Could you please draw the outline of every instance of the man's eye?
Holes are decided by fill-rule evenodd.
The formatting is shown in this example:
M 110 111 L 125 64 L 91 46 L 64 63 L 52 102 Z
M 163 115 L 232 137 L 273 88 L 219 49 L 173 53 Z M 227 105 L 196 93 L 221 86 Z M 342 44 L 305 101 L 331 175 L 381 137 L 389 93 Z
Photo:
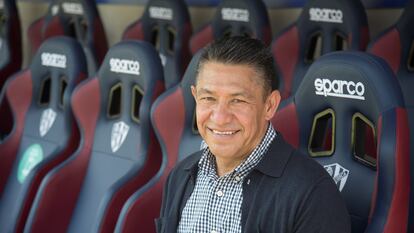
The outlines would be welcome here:
M 232 102 L 235 103 L 244 103 L 247 102 L 241 99 L 233 99 Z
M 200 100 L 205 101 L 213 101 L 216 100 L 212 97 L 201 97 Z

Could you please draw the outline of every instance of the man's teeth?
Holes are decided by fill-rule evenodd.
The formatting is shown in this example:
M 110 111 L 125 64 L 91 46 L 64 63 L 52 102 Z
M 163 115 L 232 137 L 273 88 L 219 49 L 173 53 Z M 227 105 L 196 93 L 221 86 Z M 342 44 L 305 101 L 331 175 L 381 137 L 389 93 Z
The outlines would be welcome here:
M 235 133 L 237 131 L 221 131 L 213 130 L 212 129 L 213 133 L 221 135 L 231 135 Z

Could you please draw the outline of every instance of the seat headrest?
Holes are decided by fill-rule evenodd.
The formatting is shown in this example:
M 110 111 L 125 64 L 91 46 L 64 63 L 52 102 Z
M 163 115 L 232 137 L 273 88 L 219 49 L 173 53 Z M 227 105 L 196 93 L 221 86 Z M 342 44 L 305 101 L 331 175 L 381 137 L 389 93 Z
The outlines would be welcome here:
M 47 15 L 50 16 L 54 16 L 58 15 L 62 17 L 72 18 L 73 17 L 84 17 L 88 18 L 92 16 L 97 13 L 96 9 L 93 4 L 90 0 L 55 0 L 50 4 Z
M 212 24 L 215 38 L 219 38 L 224 35 L 246 35 L 257 38 L 266 38 L 265 33 L 269 33 L 269 31 L 265 31 L 267 27 L 270 27 L 269 19 L 266 6 L 263 1 L 251 0 L 223 0 L 217 8 Z
M 409 37 L 413 37 L 414 35 L 414 34 L 413 30 L 409 30 L 412 28 L 412 25 L 411 25 L 414 19 L 414 2 L 412 1 L 407 1 L 407 4 L 404 10 L 397 23 L 396 27 L 401 30 L 400 31 L 400 32 L 408 35 L 412 35 Z
M 297 23 L 300 33 L 309 36 L 317 31 L 322 31 L 333 37 L 337 34 L 339 36 L 345 39 L 350 38 L 348 42 L 351 49 L 362 49 L 360 38 L 367 33 L 368 27 L 367 18 L 364 7 L 359 0 L 339 0 L 335 1 L 325 0 L 310 0 L 304 7 Z M 325 41 L 326 44 L 334 44 L 334 41 Z M 328 40 L 330 38 L 325 36 L 324 40 Z M 323 52 L 328 50 L 330 49 L 325 49 Z
M 6 79 L 10 75 L 20 69 L 22 57 L 21 47 L 21 43 L 20 20 L 18 14 L 17 8 L 15 2 L 10 0 L 4 0 L 0 2 L 0 72 L 2 76 L 0 79 Z M 5 73 L 1 73 L 2 69 L 8 69 L 4 67 L 11 64 L 13 67 L 11 71 L 3 71 Z M 2 85 L 2 81 L 0 81 L 0 88 Z
M 163 82 L 163 71 L 159 69 L 160 65 L 162 67 L 159 55 L 150 43 L 143 41 L 130 41 L 123 41 L 113 46 L 108 52 L 97 74 L 98 78 L 100 78 L 101 87 L 110 86 L 117 82 L 128 83 L 138 83 L 143 90 L 145 92 L 149 83 Z
M 285 101 L 286 105 L 276 115 L 275 125 L 282 134 L 288 136 L 290 143 L 319 162 L 333 178 L 347 205 L 351 218 L 353 232 L 382 232 L 386 221 L 395 226 L 396 232 L 404 232 L 408 204 L 409 174 L 408 164 L 409 146 L 408 118 L 404 105 L 402 93 L 394 74 L 385 61 L 378 57 L 367 53 L 352 51 L 354 52 L 334 52 L 323 56 L 311 65 L 294 96 Z M 399 216 L 393 216 L 392 211 L 393 207 L 401 210 Z
M 181 25 L 183 25 L 190 21 L 190 18 L 186 4 L 183 0 L 152 0 L 147 3 L 146 9 L 141 19 L 147 20 L 154 23 L 161 24 L 170 24 L 176 26 L 177 29 L 182 28 Z
M 64 102 L 69 101 L 69 96 L 74 87 L 86 76 L 87 72 L 86 58 L 81 45 L 77 41 L 72 38 L 63 36 L 59 36 L 48 39 L 44 42 L 36 53 L 29 68 L 31 72 L 35 94 L 35 96 L 39 96 L 47 90 L 43 90 L 46 86 L 50 86 L 50 94 L 49 99 L 54 102 L 49 104 L 56 105 L 61 98 L 60 95 L 63 90 L 62 88 L 66 87 Z M 67 107 L 69 104 L 65 104 Z
M 80 44 L 74 39 L 69 37 L 63 36 L 57 36 L 59 37 L 54 37 L 47 40 L 43 43 L 37 52 L 30 66 L 30 70 L 32 71 L 34 78 L 41 78 L 49 73 L 63 75 L 65 75 L 69 82 L 74 78 L 80 73 L 86 74 L 86 70 L 85 63 L 86 65 L 85 56 L 83 50 Z
M 361 52 L 334 52 L 323 56 L 314 63 L 308 71 L 294 96 L 296 104 L 306 106 L 313 109 L 321 109 L 331 106 L 335 107 L 336 111 L 360 111 L 372 116 L 374 120 L 382 113 L 394 107 L 403 106 L 403 99 L 401 95 L 401 89 L 396 81 L 393 73 L 385 61 L 376 56 Z

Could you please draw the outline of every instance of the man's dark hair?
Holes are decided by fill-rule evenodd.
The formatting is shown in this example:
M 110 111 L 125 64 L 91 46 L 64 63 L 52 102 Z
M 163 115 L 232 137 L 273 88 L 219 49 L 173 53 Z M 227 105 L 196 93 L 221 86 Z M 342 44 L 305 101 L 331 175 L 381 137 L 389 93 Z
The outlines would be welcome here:
M 244 36 L 235 36 L 221 39 L 214 42 L 209 45 L 202 51 L 197 70 L 197 77 L 199 71 L 203 64 L 210 61 L 218 62 L 226 64 L 239 65 L 248 65 L 255 69 L 263 79 L 263 85 L 265 93 L 269 94 L 273 90 L 278 89 L 278 83 L 272 54 L 269 48 L 264 45 L 260 40 L 251 38 Z

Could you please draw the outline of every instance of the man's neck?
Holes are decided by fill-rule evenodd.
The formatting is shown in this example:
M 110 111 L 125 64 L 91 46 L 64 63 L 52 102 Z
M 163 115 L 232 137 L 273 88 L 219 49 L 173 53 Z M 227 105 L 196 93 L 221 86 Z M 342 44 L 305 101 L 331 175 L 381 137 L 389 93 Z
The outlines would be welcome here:
M 240 159 L 242 160 L 227 159 L 229 160 L 224 159 L 220 159 L 216 157 L 216 163 L 217 175 L 220 177 L 225 175 L 231 172 L 239 165 L 246 159 L 244 158 Z

